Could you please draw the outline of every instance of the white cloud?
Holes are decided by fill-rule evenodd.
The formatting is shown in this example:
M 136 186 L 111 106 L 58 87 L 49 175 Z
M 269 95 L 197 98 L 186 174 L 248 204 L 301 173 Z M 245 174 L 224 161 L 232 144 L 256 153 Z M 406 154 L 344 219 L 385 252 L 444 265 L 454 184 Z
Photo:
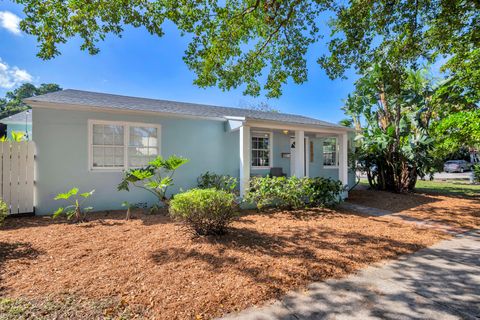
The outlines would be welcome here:
M 11 67 L 0 58 L 0 88 L 6 89 L 10 89 L 24 82 L 31 82 L 34 78 L 25 70 L 19 68 L 15 66 Z
M 20 27 L 19 25 L 21 20 L 18 16 L 11 12 L 7 11 L 0 11 L 0 26 L 6 29 L 12 33 L 16 35 L 20 35 L 21 33 Z

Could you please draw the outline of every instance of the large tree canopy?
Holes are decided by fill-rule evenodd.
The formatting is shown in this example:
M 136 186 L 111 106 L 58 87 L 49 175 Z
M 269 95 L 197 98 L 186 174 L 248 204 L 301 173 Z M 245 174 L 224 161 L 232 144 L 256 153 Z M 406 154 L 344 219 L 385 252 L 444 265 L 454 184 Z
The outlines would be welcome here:
M 480 109 L 476 109 L 470 111 L 454 113 L 439 121 L 434 126 L 433 134 L 436 138 L 436 146 L 437 152 L 441 155 L 446 155 L 460 150 L 462 147 L 472 149 L 480 147 Z
M 348 2 L 337 0 L 213 0 L 203 1 L 181 0 L 130 0 L 108 1 L 56 0 L 52 1 L 34 0 L 13 0 L 23 5 L 26 17 L 20 25 L 24 31 L 37 37 L 40 47 L 39 56 L 47 60 L 60 54 L 58 45 L 78 36 L 84 41 L 80 48 L 94 54 L 99 52 L 97 43 L 110 34 L 121 36 L 125 25 L 144 27 L 152 34 L 162 36 L 164 32 L 163 25 L 167 20 L 173 22 L 182 33 L 191 35 L 191 41 L 185 52 L 184 61 L 197 76 L 195 83 L 201 87 L 216 86 L 226 90 L 246 84 L 245 93 L 256 96 L 264 89 L 269 97 L 281 96 L 281 87 L 288 81 L 301 83 L 307 80 L 306 52 L 315 44 L 322 42 L 328 45 L 329 53 L 318 57 L 318 62 L 331 78 L 341 77 L 351 66 L 363 75 L 373 62 L 390 61 L 402 66 L 415 67 L 418 62 L 433 61 L 440 55 L 450 58 L 445 67 L 452 77 L 452 85 L 469 91 L 472 101 L 480 100 L 479 86 L 480 2 L 475 0 L 353 0 Z M 328 21 L 331 29 L 322 34 Z
M 0 118 L 3 118 L 30 108 L 25 104 L 23 103 L 23 99 L 35 96 L 57 91 L 62 90 L 62 88 L 57 84 L 50 83 L 42 84 L 37 87 L 30 83 L 25 83 L 20 86 L 14 90 L 6 93 L 5 98 L 0 98 Z

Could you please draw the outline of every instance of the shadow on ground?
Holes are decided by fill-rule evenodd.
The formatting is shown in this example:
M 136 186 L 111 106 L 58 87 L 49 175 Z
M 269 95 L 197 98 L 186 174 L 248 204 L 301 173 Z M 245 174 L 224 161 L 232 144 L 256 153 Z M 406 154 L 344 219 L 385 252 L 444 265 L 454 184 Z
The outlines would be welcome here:
M 353 203 L 363 205 L 368 207 L 377 208 L 390 211 L 391 213 L 395 213 L 425 205 L 434 203 L 440 201 L 440 200 L 432 196 L 417 194 L 404 194 L 387 192 L 383 191 L 371 190 L 364 188 L 359 188 L 349 192 L 347 201 Z
M 287 232 L 283 231 L 276 234 L 263 233 L 247 227 L 243 228 L 234 228 L 225 235 L 220 237 L 206 237 L 195 241 L 207 243 L 217 249 L 206 252 L 202 246 L 195 248 L 171 247 L 161 249 L 152 253 L 151 258 L 157 265 L 176 265 L 198 263 L 203 264 L 198 268 L 206 268 L 214 272 L 221 272 L 224 268 L 234 272 L 239 275 L 249 277 L 255 283 L 261 283 L 270 294 L 279 297 L 287 292 L 285 288 L 290 287 L 292 279 L 300 285 L 333 277 L 339 277 L 355 271 L 364 266 L 383 259 L 393 258 L 400 254 L 410 253 L 425 247 L 414 241 L 409 241 L 405 239 L 397 240 L 388 235 L 378 235 L 349 231 L 342 231 L 326 227 L 318 228 L 292 227 Z M 376 219 L 377 223 L 393 228 L 403 228 L 402 224 Z M 246 265 L 244 259 L 245 255 L 254 255 L 259 258 Z M 370 219 L 354 214 L 350 215 L 359 219 Z M 303 219 L 309 219 L 308 213 Z M 271 223 L 275 223 L 273 216 Z M 288 282 L 289 286 L 283 285 Z
M 24 242 L 16 242 L 12 243 L 4 242 L 0 242 L 0 271 L 4 270 L 6 263 L 11 260 L 31 260 L 36 258 L 43 253 L 43 252 L 34 248 L 30 243 Z M 5 290 L 0 280 L 0 293 Z M 0 274 L 1 277 L 1 271 Z
M 226 319 L 276 319 L 281 320 L 292 319 L 367 319 L 378 318 L 391 320 L 404 319 L 478 319 L 480 312 L 480 268 L 478 268 L 480 257 L 478 246 L 480 242 L 480 233 L 475 232 L 462 239 L 456 239 L 452 241 L 445 241 L 434 247 L 422 250 L 410 256 L 403 257 L 383 267 L 371 267 L 360 272 L 358 276 L 312 284 L 305 293 L 291 293 L 282 300 L 264 308 L 247 310 L 239 314 L 229 315 Z

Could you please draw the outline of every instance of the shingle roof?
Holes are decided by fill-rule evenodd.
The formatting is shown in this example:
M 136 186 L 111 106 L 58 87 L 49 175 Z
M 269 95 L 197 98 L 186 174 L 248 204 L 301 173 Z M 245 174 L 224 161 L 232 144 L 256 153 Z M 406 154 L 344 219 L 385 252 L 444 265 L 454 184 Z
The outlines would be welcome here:
M 69 89 L 64 90 L 33 97 L 23 100 L 27 103 L 32 102 L 43 102 L 61 104 L 69 104 L 103 108 L 111 108 L 128 110 L 158 112 L 201 117 L 211 117 L 215 118 L 234 117 L 244 117 L 247 119 L 273 121 L 278 122 L 340 128 L 346 128 L 339 125 L 304 116 L 291 114 L 270 112 L 228 107 L 224 107 L 182 102 L 133 97 L 102 93 L 84 91 Z
M 32 121 L 32 115 L 31 111 L 27 110 L 26 111 L 20 112 L 10 116 L 0 119 L 0 122 L 5 123 L 25 123 L 27 117 L 27 123 L 31 123 Z

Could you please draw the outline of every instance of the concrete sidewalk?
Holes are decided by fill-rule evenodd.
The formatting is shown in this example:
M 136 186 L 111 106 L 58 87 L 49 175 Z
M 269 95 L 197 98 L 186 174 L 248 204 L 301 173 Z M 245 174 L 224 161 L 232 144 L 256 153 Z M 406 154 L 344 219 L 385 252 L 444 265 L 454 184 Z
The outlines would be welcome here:
M 347 278 L 316 283 L 309 286 L 307 291 L 302 293 L 294 292 L 268 306 L 248 309 L 238 314 L 227 315 L 224 319 L 254 319 L 258 320 L 281 319 L 389 319 L 393 320 L 404 319 L 480 319 L 480 230 L 460 235 L 453 239 L 443 241 L 431 247 L 382 265 L 373 266 Z

